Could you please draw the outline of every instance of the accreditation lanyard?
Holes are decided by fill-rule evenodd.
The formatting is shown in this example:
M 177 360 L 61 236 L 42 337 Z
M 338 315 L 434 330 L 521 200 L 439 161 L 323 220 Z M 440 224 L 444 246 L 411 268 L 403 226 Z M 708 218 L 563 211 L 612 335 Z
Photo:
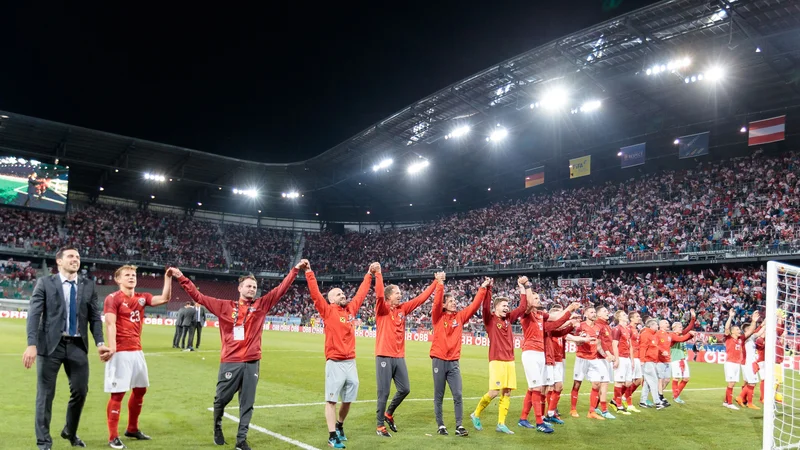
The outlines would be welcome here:
M 248 310 L 244 317 L 241 325 L 237 325 L 240 307 L 246 304 L 240 300 L 237 302 L 232 315 L 233 323 L 233 335 L 234 341 L 243 341 L 245 334 L 244 330 L 245 324 L 247 319 L 250 315 L 252 307 L 248 307 Z

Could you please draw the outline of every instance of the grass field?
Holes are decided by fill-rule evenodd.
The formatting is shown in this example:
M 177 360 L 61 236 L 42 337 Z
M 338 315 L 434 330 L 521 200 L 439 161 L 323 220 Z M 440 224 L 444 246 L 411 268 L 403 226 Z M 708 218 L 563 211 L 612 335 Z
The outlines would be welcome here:
M 692 362 L 692 380 L 682 396 L 687 402 L 662 411 L 645 410 L 640 414 L 603 422 L 569 418 L 549 436 L 516 426 L 523 399 L 513 398 L 507 423 L 516 435 L 501 435 L 494 431 L 497 414 L 497 400 L 483 414 L 484 432 L 473 431 L 468 415 L 487 388 L 488 369 L 486 348 L 465 346 L 461 362 L 464 384 L 466 426 L 471 434 L 466 438 L 454 437 L 452 402 L 445 400 L 445 421 L 452 435 L 438 437 L 433 416 L 431 363 L 428 354 L 430 344 L 407 342 L 407 360 L 411 381 L 411 394 L 394 415 L 400 431 L 390 439 L 375 436 L 375 412 L 374 339 L 358 339 L 357 348 L 360 380 L 359 403 L 353 405 L 345 426 L 349 449 L 470 448 L 546 446 L 551 449 L 616 448 L 658 449 L 760 449 L 762 412 L 750 410 L 731 411 L 721 406 L 724 390 L 722 366 Z M 140 422 L 141 429 L 154 438 L 150 442 L 123 441 L 132 449 L 221 448 L 212 445 L 212 405 L 219 360 L 220 339 L 215 328 L 204 331 L 202 351 L 189 353 L 171 349 L 173 327 L 145 326 L 143 340 L 151 381 Z M 299 449 L 264 432 L 270 431 L 308 445 L 304 448 L 326 448 L 327 433 L 322 406 L 324 379 L 323 336 L 297 333 L 264 332 L 264 354 L 256 404 L 248 440 L 255 449 Z M 25 346 L 25 321 L 9 319 L 0 321 L 0 373 L 3 384 L 0 427 L 3 449 L 35 448 L 33 421 L 36 377 L 34 369 L 24 370 L 20 357 Z M 103 366 L 92 353 L 89 395 L 78 434 L 93 449 L 107 446 L 105 410 L 107 397 L 102 388 Z M 68 383 L 62 372 L 54 405 L 51 432 L 55 438 L 54 448 L 71 448 L 59 436 L 68 397 Z M 231 449 L 235 440 L 236 423 L 225 419 L 224 430 Z M 560 406 L 561 412 L 569 411 L 568 381 Z M 578 409 L 585 415 L 589 395 L 582 395 Z M 128 418 L 125 406 L 120 426 L 122 432 Z M 228 411 L 238 417 L 236 398 Z M 517 364 L 518 380 L 524 380 L 521 364 Z M 567 373 L 571 375 L 572 357 L 567 364 Z

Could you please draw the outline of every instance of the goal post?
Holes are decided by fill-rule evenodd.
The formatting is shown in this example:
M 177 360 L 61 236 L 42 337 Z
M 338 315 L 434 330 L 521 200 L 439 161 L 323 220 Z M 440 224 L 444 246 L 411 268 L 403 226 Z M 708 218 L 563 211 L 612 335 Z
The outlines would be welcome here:
M 794 357 L 790 352 L 792 363 L 788 370 L 784 369 L 783 358 L 788 338 L 794 338 L 796 319 L 800 309 L 798 302 L 798 292 L 800 288 L 800 268 L 771 260 L 767 265 L 767 277 L 765 315 L 764 323 L 765 329 L 765 358 L 763 370 L 764 390 L 763 449 L 777 450 L 790 449 L 800 449 L 800 422 L 794 423 L 794 400 L 800 401 L 800 375 L 795 369 L 793 361 Z M 780 382 L 781 402 L 776 399 L 776 382 Z M 778 335 L 779 317 L 782 323 L 783 336 Z

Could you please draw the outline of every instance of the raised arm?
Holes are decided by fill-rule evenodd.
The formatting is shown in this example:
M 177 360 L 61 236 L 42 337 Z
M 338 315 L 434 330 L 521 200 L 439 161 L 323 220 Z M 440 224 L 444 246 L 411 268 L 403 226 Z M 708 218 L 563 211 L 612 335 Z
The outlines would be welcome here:
M 755 311 L 752 316 L 751 322 L 743 332 L 745 339 L 749 338 L 755 331 L 757 326 L 757 323 L 760 317 L 760 313 L 757 311 Z
M 687 335 L 694 328 L 696 321 L 696 314 L 693 308 L 691 311 L 691 318 L 689 322 L 682 332 L 683 335 Z M 679 341 L 682 342 L 684 341 Z
M 29 304 L 28 314 L 26 326 L 27 340 L 27 347 L 23 355 L 23 363 L 24 367 L 29 369 L 34 364 L 37 354 L 37 347 L 38 331 L 41 321 L 42 316 L 45 312 L 45 290 L 43 285 L 44 277 L 38 279 L 34 288 Z
M 431 313 L 432 321 L 434 324 L 439 322 L 443 315 L 443 307 L 444 289 L 442 284 L 437 281 L 437 285 L 435 289 L 434 300 Z
M 490 281 L 486 289 L 486 293 L 483 301 L 482 312 L 482 319 L 486 328 L 491 323 L 492 309 L 492 282 Z
M 734 318 L 735 314 L 735 310 L 732 308 L 729 312 L 729 316 L 725 324 L 724 333 L 725 336 L 730 336 L 731 334 L 730 330 L 733 318 Z
M 256 303 L 260 303 L 265 311 L 269 312 L 274 306 L 285 294 L 296 278 L 299 271 L 299 266 L 304 263 L 305 260 L 301 260 L 299 264 L 290 270 L 289 274 L 284 278 L 280 285 L 274 288 L 269 292 L 261 297 Z
M 673 342 L 685 342 L 693 338 L 695 334 L 695 333 L 691 331 L 687 334 L 679 334 L 681 335 L 674 334 L 673 338 L 672 339 Z
M 218 299 L 202 294 L 188 277 L 184 276 L 180 270 L 176 268 L 171 268 L 173 276 L 177 278 L 182 289 L 197 303 L 205 307 L 215 315 L 218 317 L 221 315 L 221 307 L 223 300 Z
M 475 296 L 471 304 L 466 307 L 466 308 L 459 312 L 459 316 L 462 322 L 466 322 L 470 318 L 480 309 L 482 305 L 487 292 L 488 283 L 484 282 L 485 286 L 481 286 Z
M 389 312 L 389 308 L 385 300 L 385 292 L 382 274 L 379 269 L 375 274 L 376 282 L 375 290 L 376 292 L 376 306 L 375 310 L 376 316 L 387 315 Z
M 357 292 L 347 307 L 350 312 L 354 315 L 360 309 L 369 293 L 373 277 L 373 272 L 368 272 L 365 276 Z
M 528 306 L 527 295 L 523 293 L 520 296 L 520 302 L 517 308 L 516 308 L 509 313 L 508 318 L 509 322 L 512 323 L 514 322 L 525 314 Z
M 568 324 L 568 325 L 564 327 L 560 327 L 549 332 L 549 336 L 554 338 L 563 337 L 569 336 L 572 331 L 573 331 L 574 327 L 572 324 Z
M 156 306 L 167 303 L 171 300 L 172 274 L 172 269 L 168 269 L 165 273 L 164 280 L 164 284 L 161 295 L 157 296 L 153 296 L 151 302 L 151 306 Z
M 402 304 L 399 308 L 407 315 L 412 312 L 430 298 L 439 283 L 436 279 L 431 284 L 423 293 L 411 300 Z
M 320 291 L 318 285 L 314 272 L 311 270 L 306 270 L 305 275 L 309 290 L 311 298 L 314 304 L 317 311 L 324 317 L 329 305 Z

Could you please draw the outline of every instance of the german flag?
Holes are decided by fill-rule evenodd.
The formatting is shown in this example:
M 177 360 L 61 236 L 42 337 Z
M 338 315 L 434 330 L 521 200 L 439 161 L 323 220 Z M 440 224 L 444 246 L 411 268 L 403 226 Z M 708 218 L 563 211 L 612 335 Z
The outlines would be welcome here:
M 526 170 L 525 175 L 525 188 L 529 188 L 543 184 L 545 180 L 544 165 L 536 168 Z

